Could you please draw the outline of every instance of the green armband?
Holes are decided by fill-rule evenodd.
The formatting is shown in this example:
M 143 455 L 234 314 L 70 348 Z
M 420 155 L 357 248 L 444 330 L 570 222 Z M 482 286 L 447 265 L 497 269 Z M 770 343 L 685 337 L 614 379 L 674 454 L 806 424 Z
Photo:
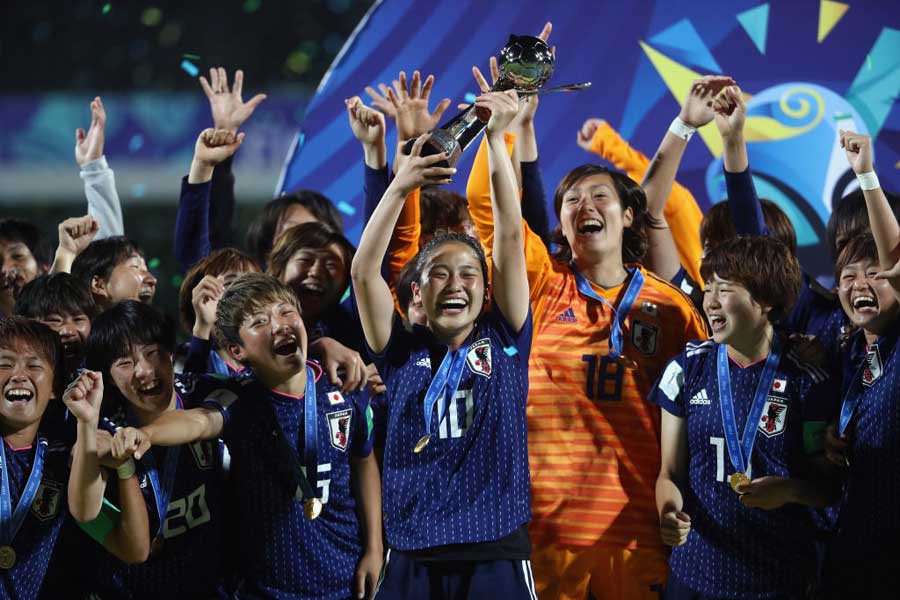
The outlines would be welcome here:
M 823 421 L 809 421 L 803 423 L 803 443 L 805 455 L 815 454 L 824 451 L 824 441 L 825 431 L 827 423 Z
M 103 545 L 106 538 L 119 521 L 121 510 L 104 498 L 100 513 L 94 520 L 83 523 L 78 523 L 80 528 L 99 544 Z

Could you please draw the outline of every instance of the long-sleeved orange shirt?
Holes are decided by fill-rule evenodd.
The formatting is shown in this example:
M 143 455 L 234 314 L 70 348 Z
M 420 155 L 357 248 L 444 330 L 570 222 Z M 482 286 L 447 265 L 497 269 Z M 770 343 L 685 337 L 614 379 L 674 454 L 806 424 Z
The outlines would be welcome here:
M 530 529 L 535 543 L 575 547 L 602 545 L 621 548 L 647 548 L 665 552 L 660 542 L 654 492 L 660 464 L 659 431 L 659 409 L 645 399 L 668 360 L 683 350 L 686 340 L 706 337 L 706 324 L 686 296 L 672 285 L 640 267 L 646 281 L 623 325 L 624 355 L 639 363 L 634 371 L 608 361 L 608 339 L 614 312 L 605 304 L 579 293 L 571 267 L 551 258 L 542 240 L 523 222 L 534 331 L 529 367 L 528 415 L 533 521 Z M 467 189 L 470 213 L 484 245 L 489 247 L 493 232 L 486 150 L 483 146 L 477 154 Z M 624 292 L 623 286 L 606 289 L 595 286 L 593 291 L 616 306 Z

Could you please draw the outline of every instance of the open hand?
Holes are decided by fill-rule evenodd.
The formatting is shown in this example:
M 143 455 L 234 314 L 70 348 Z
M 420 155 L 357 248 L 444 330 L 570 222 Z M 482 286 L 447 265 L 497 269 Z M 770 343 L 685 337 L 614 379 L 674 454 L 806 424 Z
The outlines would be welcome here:
M 87 163 L 100 158 L 103 154 L 105 138 L 106 112 L 99 96 L 90 103 L 91 113 L 91 124 L 87 135 L 81 127 L 76 130 L 75 158 L 80 167 Z
M 435 77 L 430 74 L 421 84 L 421 73 L 416 69 L 408 86 L 405 72 L 401 71 L 391 87 L 379 83 L 380 94 L 370 86 L 366 88 L 366 92 L 372 99 L 372 104 L 396 122 L 399 140 L 413 139 L 437 127 L 441 117 L 452 101 L 448 98 L 441 99 L 433 111 L 429 112 L 428 104 Z
M 354 590 L 356 598 L 361 599 L 371 600 L 374 596 L 375 589 L 379 579 L 384 560 L 382 553 L 376 552 L 368 551 L 361 558 L 357 566 L 354 578 Z
M 236 70 L 234 77 L 234 84 L 229 92 L 227 72 L 224 68 L 210 68 L 210 78 L 208 82 L 205 77 L 200 76 L 200 84 L 210 104 L 215 129 L 227 130 L 235 134 L 238 129 L 253 113 L 259 104 L 268 97 L 264 94 L 258 94 L 245 103 L 242 99 L 242 88 L 244 75 L 242 70 Z
M 679 117 L 686 124 L 698 129 L 713 120 L 715 113 L 713 106 L 713 101 L 725 87 L 736 84 L 732 77 L 709 75 L 693 81 L 688 95 L 682 107 Z
M 339 385 L 344 393 L 362 389 L 366 384 L 366 366 L 359 353 L 328 337 L 323 337 L 315 341 L 310 348 L 311 355 L 319 359 L 325 370 L 332 385 Z M 343 378 L 339 375 L 339 371 L 343 372 Z

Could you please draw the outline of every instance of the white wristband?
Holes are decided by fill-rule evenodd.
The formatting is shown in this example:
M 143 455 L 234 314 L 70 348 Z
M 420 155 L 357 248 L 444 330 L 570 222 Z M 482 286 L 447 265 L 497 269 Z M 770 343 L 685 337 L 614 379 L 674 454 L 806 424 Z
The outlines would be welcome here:
M 134 461 L 132 458 L 127 459 L 129 460 L 117 468 L 117 472 L 118 478 L 123 480 L 128 479 L 133 476 L 136 470 L 136 466 Z
M 874 171 L 871 171 L 866 173 L 858 174 L 857 177 L 860 187 L 864 191 L 868 191 L 878 189 L 880 185 L 877 175 Z
M 672 133 L 688 142 L 696 131 L 696 128 L 687 124 L 678 117 L 676 117 L 670 125 L 668 131 Z

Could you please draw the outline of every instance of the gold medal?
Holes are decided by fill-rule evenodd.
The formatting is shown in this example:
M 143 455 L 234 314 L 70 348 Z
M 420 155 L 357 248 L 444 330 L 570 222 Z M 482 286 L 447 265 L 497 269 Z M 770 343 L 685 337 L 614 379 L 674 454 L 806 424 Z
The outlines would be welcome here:
M 742 494 L 746 493 L 738 490 L 739 487 L 750 483 L 750 481 L 747 475 L 743 473 L 739 472 L 734 472 L 729 478 L 729 483 L 732 489 L 737 493 L 742 495 Z
M 314 520 L 320 516 L 323 508 L 323 504 L 319 498 L 309 498 L 304 501 L 304 514 L 307 519 Z
M 0 546 L 0 569 L 9 570 L 16 564 L 16 552 L 10 545 Z
M 424 448 L 428 446 L 431 438 L 431 434 L 425 434 L 419 439 L 414 448 L 413 452 L 417 454 L 421 452 Z
M 158 536 L 151 542 L 150 553 L 151 558 L 157 557 L 160 553 L 161 555 L 164 545 L 164 540 L 162 536 Z
M 637 370 L 638 366 L 637 362 L 621 354 L 616 361 L 625 368 L 631 370 Z

